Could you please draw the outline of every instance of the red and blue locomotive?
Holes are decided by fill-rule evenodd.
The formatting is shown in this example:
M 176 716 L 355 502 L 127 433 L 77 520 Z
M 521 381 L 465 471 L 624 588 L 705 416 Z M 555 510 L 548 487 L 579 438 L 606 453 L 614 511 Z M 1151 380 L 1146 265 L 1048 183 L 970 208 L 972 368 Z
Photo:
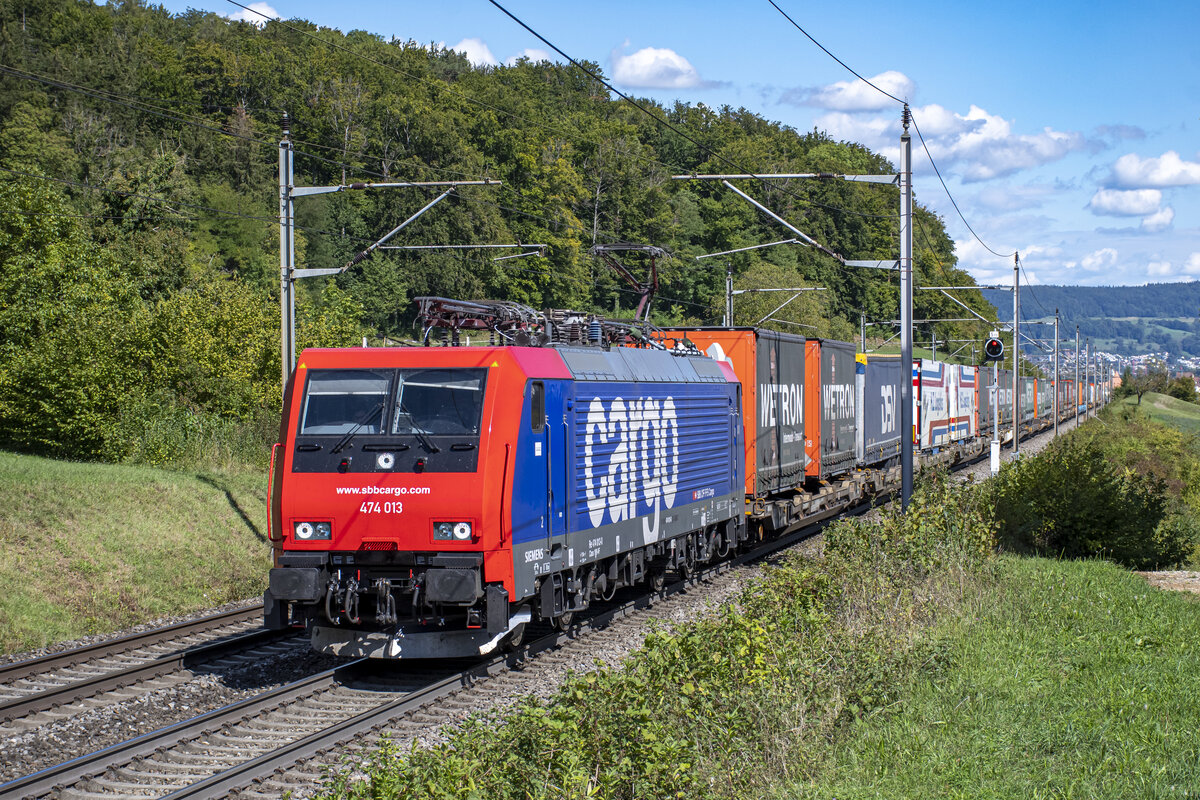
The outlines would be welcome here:
M 684 571 L 731 549 L 744 535 L 741 388 L 730 366 L 691 352 L 577 345 L 556 347 L 486 346 L 306 350 L 286 391 L 280 438 L 272 464 L 270 529 L 277 556 L 265 600 L 268 627 L 306 626 L 317 650 L 340 655 L 404 658 L 468 656 L 519 642 L 526 623 L 537 618 L 564 626 L 595 598 L 610 598 L 620 586 L 659 581 L 668 569 Z

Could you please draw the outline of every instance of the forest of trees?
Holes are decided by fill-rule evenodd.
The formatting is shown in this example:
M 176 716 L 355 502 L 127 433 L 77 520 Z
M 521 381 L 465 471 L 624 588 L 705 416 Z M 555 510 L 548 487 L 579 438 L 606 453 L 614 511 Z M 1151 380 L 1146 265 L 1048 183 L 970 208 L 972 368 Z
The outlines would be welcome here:
M 302 345 L 405 340 L 413 335 L 412 297 L 425 294 L 513 300 L 537 307 L 569 307 L 628 317 L 638 297 L 586 251 L 596 242 L 634 241 L 669 248 L 653 318 L 657 322 L 718 322 L 728 262 L 740 287 L 819 286 L 776 316 L 817 335 L 854 340 L 861 314 L 883 322 L 899 315 L 896 273 L 846 268 L 814 249 L 790 244 L 697 262 L 695 256 L 788 238 L 784 230 L 718 184 L 671 180 L 673 174 L 731 171 L 890 174 L 894 165 L 859 145 L 790 129 L 742 109 L 646 105 L 688 135 L 684 138 L 620 99 L 576 67 L 523 60 L 511 66 L 473 68 L 460 53 L 357 31 L 346 34 L 296 20 L 256 26 L 193 10 L 178 16 L 136 0 L 99 5 L 71 0 L 0 0 L 0 446 L 66 457 L 120 460 L 145 457 L 137 443 L 149 424 L 199 425 L 268 419 L 279 405 L 278 144 L 284 112 L 292 122 L 298 186 L 384 181 L 500 180 L 500 187 L 462 187 L 389 244 L 545 243 L 543 256 L 494 262 L 495 252 L 472 250 L 380 253 L 335 278 L 300 282 L 299 335 Z M 829 248 L 851 259 L 896 258 L 898 189 L 828 180 L 746 184 L 747 191 Z M 298 267 L 339 267 L 437 194 L 433 188 L 342 192 L 297 200 Z M 967 284 L 939 217 L 918 207 L 915 245 L 918 282 Z M 917 293 L 916 318 L 959 317 L 961 309 L 937 293 Z M 752 323 L 772 308 L 777 297 L 748 295 L 736 301 L 735 322 Z M 941 339 L 960 338 L 968 328 L 949 322 L 934 330 Z M 974 291 L 962 297 L 987 317 L 995 313 Z

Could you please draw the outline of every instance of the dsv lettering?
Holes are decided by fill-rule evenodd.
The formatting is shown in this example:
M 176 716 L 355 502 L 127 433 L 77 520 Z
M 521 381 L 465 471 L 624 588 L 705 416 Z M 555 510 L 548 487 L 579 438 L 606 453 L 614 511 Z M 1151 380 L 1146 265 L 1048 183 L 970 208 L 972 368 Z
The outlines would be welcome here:
M 661 509 L 673 507 L 678 489 L 679 465 L 678 421 L 673 397 L 660 400 L 641 398 L 629 400 L 614 398 L 608 406 L 598 396 L 589 403 L 584 444 L 584 478 L 587 509 L 592 526 L 599 527 L 607 516 L 612 523 L 635 518 L 643 508 L 653 512 L 653 525 L 648 517 L 643 519 L 643 534 L 646 544 L 658 540 Z

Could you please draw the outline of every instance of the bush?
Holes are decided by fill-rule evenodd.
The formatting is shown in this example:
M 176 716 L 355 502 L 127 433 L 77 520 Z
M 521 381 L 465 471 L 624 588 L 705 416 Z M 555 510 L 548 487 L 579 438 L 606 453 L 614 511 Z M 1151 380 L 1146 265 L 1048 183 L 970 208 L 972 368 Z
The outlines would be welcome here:
M 828 531 L 826 537 L 826 553 L 833 559 L 846 562 L 851 569 L 858 570 L 863 562 L 887 561 L 894 568 L 902 566 L 921 574 L 952 564 L 970 567 L 980 566 L 995 548 L 996 527 L 989 508 L 984 508 L 976 494 L 951 483 L 944 469 L 922 474 L 905 513 L 897 502 L 875 522 L 856 517 L 841 520 Z
M 106 429 L 101 456 L 106 461 L 200 471 L 236 472 L 242 469 L 266 470 L 271 446 L 278 434 L 279 418 L 278 413 L 262 411 L 244 418 L 224 417 L 211 412 L 189 407 L 169 395 L 162 395 L 140 402 L 126 405 Z
M 1115 465 L 1097 443 L 1084 436 L 1069 436 L 1058 439 L 1036 458 L 1007 463 L 996 477 L 982 487 L 982 498 L 999 524 L 999 545 L 1014 552 L 1072 558 L 1101 557 L 1139 570 L 1179 564 L 1191 550 L 1190 540 L 1195 528 L 1176 514 L 1168 517 L 1173 505 L 1163 478 L 1147 470 L 1123 469 Z

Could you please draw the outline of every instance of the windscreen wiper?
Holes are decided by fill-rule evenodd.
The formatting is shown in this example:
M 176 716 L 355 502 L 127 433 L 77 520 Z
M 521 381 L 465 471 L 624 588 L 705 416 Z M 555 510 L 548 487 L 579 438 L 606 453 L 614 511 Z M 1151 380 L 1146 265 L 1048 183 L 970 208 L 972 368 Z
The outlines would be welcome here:
M 385 401 L 381 401 L 373 406 L 361 419 L 352 426 L 334 446 L 330 452 L 337 454 L 346 446 L 350 443 L 361 427 L 369 421 L 373 415 L 381 411 L 385 405 Z
M 412 431 L 424 447 L 431 453 L 436 453 L 440 452 L 440 448 L 433 442 L 428 433 L 418 426 L 412 413 L 407 409 L 402 400 L 397 399 L 397 405 L 398 409 L 409 418 Z

